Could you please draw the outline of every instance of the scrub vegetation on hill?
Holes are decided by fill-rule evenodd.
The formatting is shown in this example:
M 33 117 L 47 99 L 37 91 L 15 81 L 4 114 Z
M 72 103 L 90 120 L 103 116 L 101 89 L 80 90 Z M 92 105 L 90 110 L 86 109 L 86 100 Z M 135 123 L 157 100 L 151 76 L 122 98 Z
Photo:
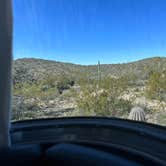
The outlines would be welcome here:
M 99 80 L 98 74 L 97 65 L 86 66 L 73 64 L 42 60 L 40 59 L 21 59 L 14 61 L 13 76 L 13 114 L 12 119 L 16 120 L 53 117 L 68 116 L 103 116 L 112 117 L 127 118 L 130 111 L 133 106 L 138 105 L 142 107 L 145 111 L 149 122 L 156 123 L 165 122 L 163 115 L 166 111 L 166 58 L 161 58 L 151 58 L 131 63 L 111 65 L 100 65 L 100 72 L 101 76 Z

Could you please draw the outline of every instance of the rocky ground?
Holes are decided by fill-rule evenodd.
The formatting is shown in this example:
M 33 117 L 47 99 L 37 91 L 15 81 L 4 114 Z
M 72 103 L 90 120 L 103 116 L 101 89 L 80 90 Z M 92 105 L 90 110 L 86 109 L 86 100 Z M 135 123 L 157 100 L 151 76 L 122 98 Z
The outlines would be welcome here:
M 84 115 L 82 114 L 78 111 L 77 106 L 75 100 L 75 98 L 70 95 L 70 91 L 66 90 L 63 94 L 58 97 L 53 98 L 55 99 L 42 100 L 38 98 L 25 98 L 21 96 L 14 96 L 13 99 L 13 115 L 14 119 L 18 120 L 23 119 L 44 118 L 53 117 L 74 116 Z M 132 101 L 133 106 L 139 106 L 143 108 L 145 112 L 146 116 L 146 121 L 150 123 L 153 123 L 161 125 L 166 125 L 166 104 L 165 102 L 161 102 L 157 100 L 150 100 L 143 96 L 144 87 L 138 87 L 136 88 L 131 88 L 127 91 L 121 96 L 123 99 Z
M 137 105 L 143 108 L 146 114 L 146 118 L 147 122 L 152 123 L 158 124 L 161 125 L 166 125 L 166 102 L 157 100 L 153 100 L 147 99 L 144 95 L 144 93 L 145 87 L 134 87 L 136 88 L 131 88 L 126 92 L 122 95 L 122 97 L 123 99 L 132 101 L 133 106 L 134 105 Z

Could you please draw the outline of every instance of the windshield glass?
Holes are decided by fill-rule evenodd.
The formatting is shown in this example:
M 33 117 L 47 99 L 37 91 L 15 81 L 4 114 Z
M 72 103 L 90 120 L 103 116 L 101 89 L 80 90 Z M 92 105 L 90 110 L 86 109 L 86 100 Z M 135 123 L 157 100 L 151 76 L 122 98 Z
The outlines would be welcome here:
M 14 56 L 13 67 L 13 97 L 12 120 L 15 121 L 27 119 L 79 116 L 92 116 L 113 117 L 143 121 L 162 125 L 166 125 L 166 28 L 166 1 L 162 0 L 91 0 L 13 0 L 14 20 L 14 45 L 13 52 Z

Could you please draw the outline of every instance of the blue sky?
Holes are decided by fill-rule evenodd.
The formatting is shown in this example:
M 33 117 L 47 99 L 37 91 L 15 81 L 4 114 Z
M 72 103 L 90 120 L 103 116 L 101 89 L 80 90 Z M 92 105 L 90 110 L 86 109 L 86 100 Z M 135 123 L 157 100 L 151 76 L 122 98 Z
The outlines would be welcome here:
M 122 63 L 155 56 L 166 56 L 166 0 L 13 0 L 14 10 L 14 58 L 32 57 L 81 64 L 95 64 L 99 60 L 103 63 Z

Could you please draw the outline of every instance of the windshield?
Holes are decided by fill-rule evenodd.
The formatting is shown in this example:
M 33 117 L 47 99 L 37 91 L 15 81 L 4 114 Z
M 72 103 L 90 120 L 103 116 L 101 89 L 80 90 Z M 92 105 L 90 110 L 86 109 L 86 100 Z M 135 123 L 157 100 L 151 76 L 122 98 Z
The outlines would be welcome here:
M 166 28 L 166 1 L 162 0 L 67 0 L 13 0 L 14 20 L 14 45 L 13 52 L 14 56 L 13 67 L 13 95 L 12 118 L 13 121 L 28 119 L 34 119 L 60 117 L 83 116 L 92 116 L 113 117 L 143 121 L 162 125 L 166 125 Z

